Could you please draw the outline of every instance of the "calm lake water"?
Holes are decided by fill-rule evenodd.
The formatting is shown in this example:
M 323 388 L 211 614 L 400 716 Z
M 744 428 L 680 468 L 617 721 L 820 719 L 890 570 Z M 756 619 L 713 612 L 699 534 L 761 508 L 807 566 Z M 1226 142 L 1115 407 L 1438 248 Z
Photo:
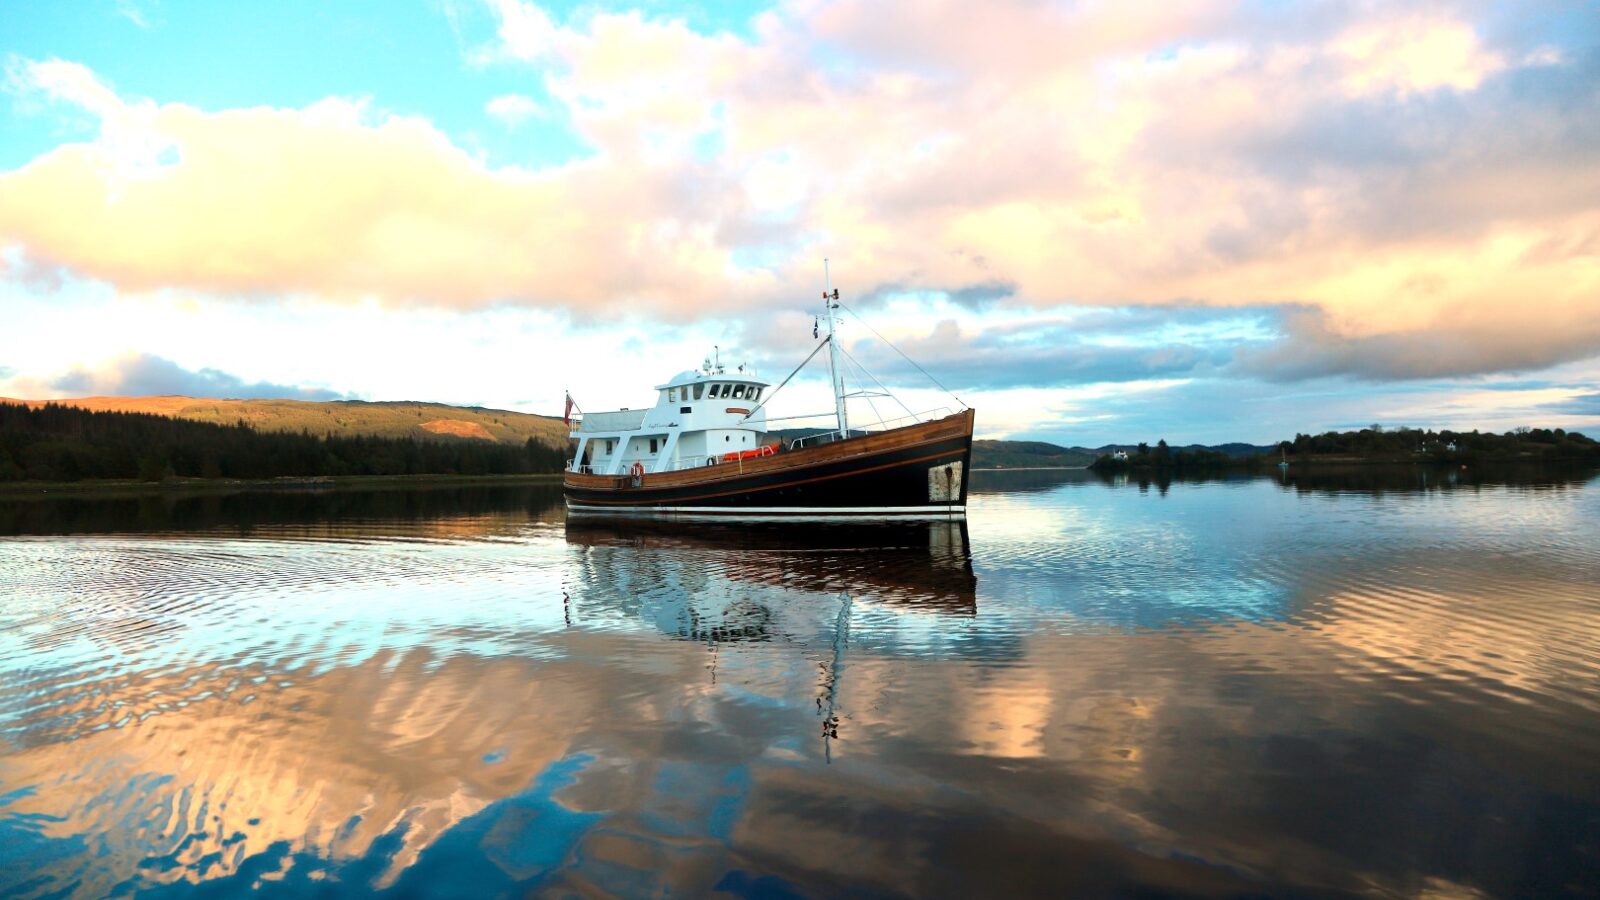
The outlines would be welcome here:
M 0 896 L 404 895 L 1057 896 L 1594 896 L 1600 889 L 1600 482 L 1591 472 L 1357 472 L 1175 484 L 1108 483 L 1082 472 L 977 473 L 967 527 L 645 527 L 567 523 L 553 486 L 0 502 Z

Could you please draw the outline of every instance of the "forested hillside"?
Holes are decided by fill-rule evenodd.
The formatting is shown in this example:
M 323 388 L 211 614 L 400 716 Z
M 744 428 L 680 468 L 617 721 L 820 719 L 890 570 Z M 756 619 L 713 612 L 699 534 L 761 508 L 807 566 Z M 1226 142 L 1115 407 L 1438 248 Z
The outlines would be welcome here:
M 1051 468 L 1087 466 L 1094 461 L 1096 455 L 1081 450 L 1068 448 L 1045 442 L 1001 440 L 974 440 L 971 463 L 974 468 Z
M 244 423 L 261 432 L 308 432 L 314 435 L 366 435 L 391 438 L 412 437 L 421 440 L 465 438 L 519 445 L 531 437 L 557 448 L 566 446 L 568 430 L 558 418 L 494 409 L 419 402 L 318 401 L 278 399 L 213 399 L 176 396 L 93 397 L 47 401 L 11 401 L 38 407 L 46 402 L 94 411 L 148 413 L 222 425 Z
M 520 445 L 459 438 L 418 439 L 260 431 L 244 423 L 221 425 L 143 413 L 97 412 L 54 404 L 31 406 L 0 402 L 0 481 L 76 481 L 88 479 L 136 479 L 154 481 L 172 477 L 257 479 L 283 477 L 371 475 L 494 475 L 560 472 L 567 451 L 530 437 Z

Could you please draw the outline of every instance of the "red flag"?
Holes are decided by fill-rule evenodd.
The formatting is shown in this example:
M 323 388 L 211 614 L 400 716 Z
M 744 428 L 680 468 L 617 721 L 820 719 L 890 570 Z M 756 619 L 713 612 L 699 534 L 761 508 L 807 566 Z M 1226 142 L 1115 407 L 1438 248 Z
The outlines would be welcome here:
M 571 422 L 571 413 L 574 407 L 574 403 L 569 392 L 565 396 L 565 405 L 563 417 L 564 425 L 570 426 Z

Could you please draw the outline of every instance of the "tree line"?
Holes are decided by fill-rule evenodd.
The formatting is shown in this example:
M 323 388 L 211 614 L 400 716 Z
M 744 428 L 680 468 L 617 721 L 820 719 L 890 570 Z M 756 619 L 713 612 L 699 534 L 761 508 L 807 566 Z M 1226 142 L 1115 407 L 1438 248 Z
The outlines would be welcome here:
M 1233 457 L 1223 452 L 1201 448 L 1172 449 L 1163 438 L 1153 447 L 1143 441 L 1124 459 L 1102 454 L 1089 468 L 1104 472 L 1125 471 L 1135 469 L 1151 469 L 1179 473 L 1201 473 L 1236 467 L 1255 469 L 1261 465 L 1260 456 Z
M 567 452 L 530 438 L 522 446 L 471 439 L 422 440 L 406 438 L 257 431 L 242 421 L 232 425 L 197 422 L 145 413 L 97 412 L 56 404 L 38 406 L 0 403 L 0 481 L 78 481 L 88 479 L 131 479 L 158 481 L 171 477 L 252 479 L 365 475 L 497 475 L 551 473 L 563 470 Z
M 1280 442 L 1269 455 L 1234 456 L 1202 448 L 1173 450 L 1163 439 L 1154 446 L 1142 442 L 1123 459 L 1102 454 L 1090 467 L 1103 472 L 1149 469 L 1176 473 L 1215 471 L 1225 469 L 1261 470 L 1281 460 L 1347 460 L 1404 462 L 1425 461 L 1468 463 L 1525 460 L 1600 460 L 1600 443 L 1577 431 L 1521 427 L 1505 433 L 1373 427 L 1342 432 L 1331 431 L 1317 435 L 1297 434 L 1294 440 Z
M 1432 459 L 1443 462 L 1465 462 L 1530 458 L 1579 460 L 1600 459 L 1600 444 L 1579 432 L 1560 429 L 1520 427 L 1503 433 L 1405 428 L 1389 428 L 1376 424 L 1367 428 L 1342 432 L 1329 431 L 1319 435 L 1297 434 L 1293 441 L 1279 443 L 1280 454 L 1291 459 L 1298 456 L 1353 457 L 1365 459 L 1405 460 Z

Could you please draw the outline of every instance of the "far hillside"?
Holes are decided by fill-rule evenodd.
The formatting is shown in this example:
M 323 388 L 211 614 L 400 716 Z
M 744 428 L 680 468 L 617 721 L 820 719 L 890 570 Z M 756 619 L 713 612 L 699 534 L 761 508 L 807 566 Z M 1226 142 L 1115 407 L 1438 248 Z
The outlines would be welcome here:
M 318 436 L 368 436 L 430 440 L 470 439 L 519 446 L 531 438 L 552 447 L 566 448 L 568 431 L 559 418 L 492 409 L 420 402 L 314 401 L 279 399 L 210 399 L 175 396 L 149 397 L 95 397 L 46 401 L 2 400 L 40 408 L 46 402 L 93 411 L 144 413 L 229 426 L 242 422 L 258 432 L 306 432 Z
M 1096 454 L 1076 448 L 1066 448 L 1045 442 L 998 440 L 974 440 L 971 464 L 973 468 L 1043 468 L 1084 467 L 1094 462 Z

